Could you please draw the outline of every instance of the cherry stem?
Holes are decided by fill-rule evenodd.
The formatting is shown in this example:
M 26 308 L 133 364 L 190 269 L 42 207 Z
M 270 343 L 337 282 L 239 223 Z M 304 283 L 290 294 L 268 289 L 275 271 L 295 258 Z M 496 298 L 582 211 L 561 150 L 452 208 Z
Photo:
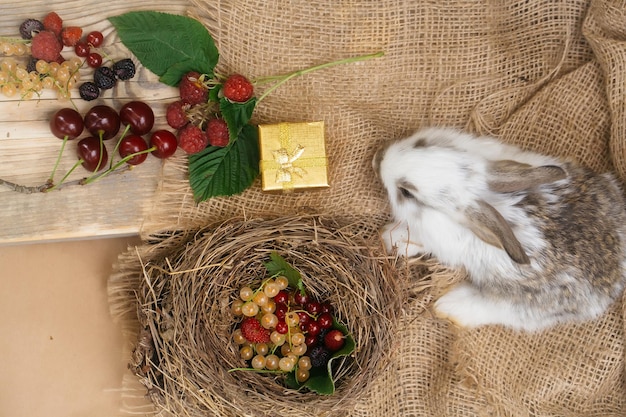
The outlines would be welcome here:
M 88 181 L 85 181 L 85 184 L 97 181 L 98 180 L 107 176 L 115 171 L 119 170 L 122 165 L 136 156 L 144 154 L 150 153 L 157 149 L 155 145 L 153 147 L 145 150 L 130 154 L 123 158 L 114 165 L 104 172 L 103 173 Z M 127 169 L 131 169 L 130 165 Z
M 111 160 L 109 167 L 110 170 L 113 166 L 114 159 L 113 156 L 117 154 L 119 147 L 121 144 L 121 142 L 126 135 L 130 129 L 130 124 L 126 125 L 124 130 L 116 143 L 112 153 Z
M 52 171 L 48 179 L 48 183 L 53 186 L 54 181 L 54 177 L 58 168 L 60 161 L 64 151 L 64 149 L 69 138 L 66 134 L 63 139 L 63 141 L 54 166 Z
M 347 58 L 322 64 L 299 70 L 294 71 L 283 75 L 275 76 L 262 77 L 252 80 L 253 84 L 258 84 L 267 82 L 278 81 L 262 94 L 257 100 L 257 104 L 263 100 L 268 95 L 283 84 L 293 78 L 315 71 L 339 65 L 351 63 L 384 56 L 384 52 L 381 51 L 376 53 L 354 57 Z
M 56 190 L 61 188 L 62 184 L 64 184 L 66 179 L 67 179 L 74 170 L 83 163 L 83 159 L 79 159 L 72 167 L 64 176 L 58 184 L 53 185 L 45 190 L 41 190 L 46 192 Z

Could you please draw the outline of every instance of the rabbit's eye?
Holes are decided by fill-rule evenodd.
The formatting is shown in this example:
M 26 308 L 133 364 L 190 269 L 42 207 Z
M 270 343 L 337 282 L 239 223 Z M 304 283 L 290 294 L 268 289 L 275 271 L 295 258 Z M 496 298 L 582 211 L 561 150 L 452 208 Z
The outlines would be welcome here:
M 407 199 L 415 199 L 415 196 L 407 189 L 403 187 L 399 187 L 399 191 L 402 196 L 403 197 Z

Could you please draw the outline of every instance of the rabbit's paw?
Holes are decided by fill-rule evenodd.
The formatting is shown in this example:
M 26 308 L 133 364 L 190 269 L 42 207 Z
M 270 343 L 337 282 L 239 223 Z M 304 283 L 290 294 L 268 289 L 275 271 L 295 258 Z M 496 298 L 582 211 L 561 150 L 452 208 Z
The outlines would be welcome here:
M 397 222 L 391 223 L 383 227 L 381 234 L 383 241 L 388 252 L 392 252 L 396 250 L 398 254 L 407 257 L 413 257 L 423 252 L 423 246 L 418 242 L 411 239 L 412 237 L 407 224 L 403 222 Z

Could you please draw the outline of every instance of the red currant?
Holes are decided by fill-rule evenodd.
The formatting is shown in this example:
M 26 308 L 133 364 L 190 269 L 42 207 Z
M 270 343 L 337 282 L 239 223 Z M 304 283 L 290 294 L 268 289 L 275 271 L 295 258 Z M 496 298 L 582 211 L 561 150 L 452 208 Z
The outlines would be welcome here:
M 102 64 L 103 60 L 102 56 L 98 53 L 94 52 L 92 52 L 87 55 L 86 61 L 88 65 L 89 66 L 93 68 L 99 68 Z
M 320 314 L 317 320 L 318 323 L 322 329 L 328 329 L 332 327 L 333 323 L 333 319 L 332 315 L 328 312 L 325 312 Z
M 84 58 L 88 56 L 90 52 L 90 47 L 87 43 L 83 41 L 79 41 L 74 47 L 75 53 L 78 57 L 80 57 Z
M 281 334 L 284 334 L 288 333 L 289 327 L 285 321 L 279 321 L 276 326 L 275 328 L 277 332 Z
M 98 31 L 92 31 L 86 36 L 86 40 L 88 44 L 94 47 L 98 47 L 103 43 L 104 37 L 102 33 Z
M 313 315 L 315 315 L 319 314 L 321 309 L 321 305 L 319 302 L 315 301 L 310 301 L 304 305 L 307 312 Z
M 287 304 L 289 300 L 289 294 L 287 291 L 283 290 L 282 290 L 274 297 L 274 301 L 277 303 Z
M 304 292 L 298 291 L 294 294 L 294 296 L 295 302 L 303 306 L 307 304 L 309 302 L 310 298 L 308 294 Z
M 308 335 L 315 336 L 319 335 L 322 329 L 320 325 L 317 321 L 310 321 L 307 326 L 306 329 Z

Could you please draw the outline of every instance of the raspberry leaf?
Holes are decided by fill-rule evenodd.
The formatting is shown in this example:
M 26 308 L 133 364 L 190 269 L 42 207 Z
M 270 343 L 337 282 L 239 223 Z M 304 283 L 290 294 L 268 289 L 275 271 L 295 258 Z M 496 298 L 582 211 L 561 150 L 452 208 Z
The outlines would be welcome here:
M 198 153 L 189 156 L 189 181 L 196 201 L 200 202 L 216 196 L 228 196 L 241 193 L 251 185 L 259 173 L 259 155 L 257 131 L 254 125 L 245 125 L 240 130 L 235 140 L 231 140 L 228 146 L 224 147 L 210 146 Z
M 214 68 L 218 61 L 219 55 L 217 48 L 208 30 L 197 20 L 184 16 L 152 11 L 134 11 L 117 16 L 109 17 L 109 21 L 113 24 L 122 42 L 139 60 L 142 65 L 160 77 L 160 81 L 171 86 L 176 86 L 186 72 L 193 70 L 206 74 L 212 77 Z
M 284 275 L 288 280 L 289 286 L 293 288 L 298 288 L 302 293 L 305 289 L 300 272 L 294 268 L 281 256 L 276 252 L 272 252 L 270 255 L 270 261 L 265 263 L 264 265 L 270 276 Z
M 256 104 L 256 99 L 252 99 L 245 103 L 234 103 L 224 98 L 220 98 L 220 109 L 222 116 L 227 123 L 228 124 L 231 141 L 238 136 L 239 132 L 243 126 L 247 125 L 251 118 Z

